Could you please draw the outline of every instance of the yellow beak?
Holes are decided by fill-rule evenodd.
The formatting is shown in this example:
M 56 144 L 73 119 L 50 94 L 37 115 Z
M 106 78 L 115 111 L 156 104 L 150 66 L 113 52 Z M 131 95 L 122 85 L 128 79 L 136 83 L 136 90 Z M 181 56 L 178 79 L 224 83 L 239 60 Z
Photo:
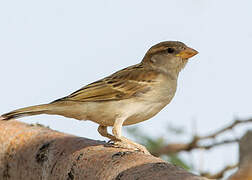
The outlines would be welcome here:
M 196 55 L 197 54 L 199 53 L 195 50 L 191 48 L 187 47 L 187 48 L 175 56 L 179 56 L 183 58 L 183 59 L 187 59 L 192 57 Z

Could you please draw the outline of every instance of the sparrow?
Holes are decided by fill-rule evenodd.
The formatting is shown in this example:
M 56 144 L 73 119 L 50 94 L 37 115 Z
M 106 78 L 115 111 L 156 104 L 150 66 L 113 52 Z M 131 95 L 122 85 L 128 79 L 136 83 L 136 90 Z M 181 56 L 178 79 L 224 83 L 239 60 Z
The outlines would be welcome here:
M 41 114 L 60 115 L 70 118 L 74 118 L 78 120 L 89 120 L 99 124 L 98 131 L 101 135 L 108 138 L 114 142 L 113 146 L 139 150 L 147 154 L 148 152 L 145 147 L 130 140 L 122 136 L 122 126 L 135 124 L 149 119 L 162 110 L 166 105 L 170 103 L 174 96 L 176 91 L 179 72 L 184 68 L 190 58 L 197 54 L 197 51 L 187 46 L 183 43 L 178 41 L 164 41 L 153 46 L 148 50 L 140 63 L 118 71 L 111 75 L 87 85 L 67 96 L 46 104 L 27 107 L 15 110 L 0 116 L 0 120 L 8 120 L 25 116 L 29 116 Z M 107 127 L 112 125 L 112 134 L 108 133 Z

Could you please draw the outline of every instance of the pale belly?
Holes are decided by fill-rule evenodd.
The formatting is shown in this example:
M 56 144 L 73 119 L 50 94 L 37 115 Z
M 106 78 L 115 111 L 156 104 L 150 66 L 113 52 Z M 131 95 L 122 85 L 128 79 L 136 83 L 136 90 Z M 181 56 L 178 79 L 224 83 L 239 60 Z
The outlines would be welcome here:
M 115 121 L 118 117 L 125 117 L 125 121 L 124 121 L 123 125 L 129 125 L 138 123 L 149 119 L 158 113 L 164 107 L 169 103 L 159 102 L 134 102 L 131 100 L 124 100 L 120 101 L 108 102 L 98 103 L 94 103 L 96 102 L 85 104 L 85 107 L 83 106 L 84 111 L 81 111 L 84 113 L 79 114 L 78 117 L 73 117 L 80 120 L 89 120 L 104 126 L 113 126 Z
M 138 123 L 149 119 L 156 115 L 159 112 L 167 105 L 163 103 L 154 103 L 150 104 L 147 103 L 143 105 L 133 106 L 132 106 L 128 108 L 134 109 L 134 113 L 125 120 L 123 125 L 129 125 Z

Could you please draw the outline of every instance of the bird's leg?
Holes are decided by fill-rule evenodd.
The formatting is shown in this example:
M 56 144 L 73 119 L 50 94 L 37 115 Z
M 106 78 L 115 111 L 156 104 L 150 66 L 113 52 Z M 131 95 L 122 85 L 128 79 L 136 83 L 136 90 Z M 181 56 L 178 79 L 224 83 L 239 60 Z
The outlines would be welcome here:
M 146 154 L 150 154 L 147 149 L 143 146 L 132 141 L 124 137 L 123 137 L 121 132 L 122 130 L 122 126 L 125 119 L 126 118 L 117 118 L 113 126 L 112 132 L 114 136 L 117 139 L 113 140 L 116 147 L 120 147 L 123 148 L 139 150 Z
M 98 131 L 100 134 L 101 135 L 104 137 L 106 137 L 110 139 L 111 140 L 116 140 L 115 136 L 112 135 L 107 132 L 107 126 L 105 126 L 99 125 L 98 130 Z
M 122 132 L 121 134 L 122 128 L 123 123 L 125 119 L 126 118 L 123 118 L 119 117 L 121 118 L 116 118 L 115 122 L 114 123 L 112 131 L 113 135 L 118 139 L 116 140 L 121 140 L 122 142 L 122 137 L 121 139 L 122 135 Z

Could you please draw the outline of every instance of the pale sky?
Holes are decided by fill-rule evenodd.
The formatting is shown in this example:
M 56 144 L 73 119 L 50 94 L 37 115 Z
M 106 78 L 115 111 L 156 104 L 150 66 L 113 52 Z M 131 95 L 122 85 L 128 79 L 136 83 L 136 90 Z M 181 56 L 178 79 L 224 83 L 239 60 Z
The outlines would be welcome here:
M 194 132 L 204 135 L 232 122 L 235 117 L 242 118 L 252 117 L 251 109 L 252 105 L 251 91 L 252 63 L 251 51 L 252 33 L 252 0 L 246 0 L 179 0 L 175 1 L 167 0 L 141 0 L 135 1 L 111 0 L 75 1 L 57 0 L 51 1 L 13 0 L 11 1 L 0 1 L 0 59 L 1 65 L 0 77 L 1 87 L 0 100 L 0 114 L 22 107 L 50 102 L 56 99 L 67 95 L 87 84 L 99 79 L 127 66 L 139 63 L 149 47 L 161 41 L 178 40 L 197 50 L 199 54 L 192 59 L 180 75 L 178 90 L 173 101 L 156 116 L 149 120 L 136 125 L 144 132 L 156 136 L 166 136 L 167 141 L 189 140 L 190 135 Z M 99 125 L 85 121 L 81 122 L 58 116 L 41 115 L 21 119 L 28 123 L 38 122 L 60 131 L 94 139 L 104 140 L 96 130 Z M 237 146 L 226 146 L 228 147 L 201 152 L 196 151 L 186 156 L 194 165 L 198 169 L 214 172 L 225 165 L 234 163 L 238 160 L 237 151 Z M 170 122 L 175 126 L 182 126 L 189 135 L 182 138 L 167 137 L 167 126 Z M 235 129 L 233 133 L 226 134 L 227 138 L 239 137 L 252 126 L 247 125 Z

